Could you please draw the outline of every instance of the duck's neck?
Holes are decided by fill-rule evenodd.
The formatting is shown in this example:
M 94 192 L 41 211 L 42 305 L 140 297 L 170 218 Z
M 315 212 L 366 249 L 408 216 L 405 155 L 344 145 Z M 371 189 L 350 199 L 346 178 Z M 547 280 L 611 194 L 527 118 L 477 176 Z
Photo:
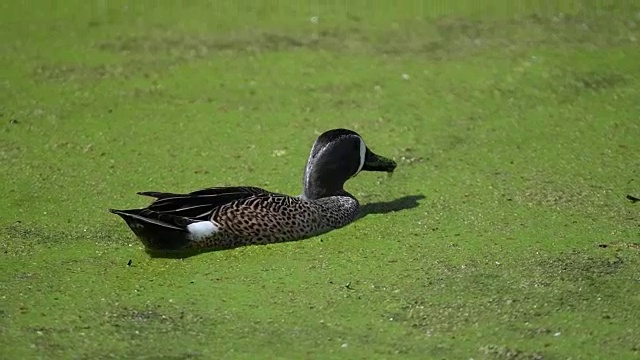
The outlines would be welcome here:
M 331 171 L 318 171 L 318 167 L 314 167 L 312 163 L 308 163 L 305 169 L 303 180 L 303 185 L 302 198 L 309 200 L 314 200 L 331 196 L 339 196 L 339 195 L 352 197 L 352 195 L 345 191 L 343 187 L 346 180 L 334 175 Z

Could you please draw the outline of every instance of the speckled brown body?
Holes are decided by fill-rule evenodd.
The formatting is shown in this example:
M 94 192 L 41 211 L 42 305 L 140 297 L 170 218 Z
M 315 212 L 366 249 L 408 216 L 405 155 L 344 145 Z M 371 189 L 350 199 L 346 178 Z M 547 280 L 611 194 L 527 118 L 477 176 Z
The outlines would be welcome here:
M 360 209 L 358 201 L 345 191 L 338 195 L 312 200 L 275 193 L 254 187 L 220 187 L 204 189 L 188 194 L 179 194 L 152 192 L 140 193 L 157 199 L 145 209 L 121 210 L 112 210 L 123 217 L 130 228 L 148 249 L 164 251 L 191 249 L 208 250 L 225 249 L 248 245 L 272 243 L 299 240 L 345 226 L 356 219 Z M 218 229 L 211 235 L 204 237 L 195 236 L 188 229 L 189 223 L 210 222 Z
M 279 194 L 263 194 L 226 204 L 212 211 L 211 219 L 220 229 L 213 236 L 189 242 L 189 247 L 202 249 L 221 248 L 229 248 L 247 245 L 272 243 L 297 240 L 317 235 L 347 225 L 358 217 L 359 205 L 356 199 L 348 196 L 335 196 L 311 201 Z

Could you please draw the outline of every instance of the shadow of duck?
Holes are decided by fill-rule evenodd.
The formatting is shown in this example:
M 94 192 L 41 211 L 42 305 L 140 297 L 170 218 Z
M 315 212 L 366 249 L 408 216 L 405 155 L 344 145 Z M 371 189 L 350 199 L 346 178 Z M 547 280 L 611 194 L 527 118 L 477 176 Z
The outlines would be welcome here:
M 362 218 L 370 214 L 385 214 L 409 209 L 417 207 L 421 204 L 417 202 L 425 198 L 425 196 L 421 194 L 419 195 L 410 195 L 399 198 L 391 201 L 370 203 L 366 204 L 361 207 L 361 212 L 359 218 Z

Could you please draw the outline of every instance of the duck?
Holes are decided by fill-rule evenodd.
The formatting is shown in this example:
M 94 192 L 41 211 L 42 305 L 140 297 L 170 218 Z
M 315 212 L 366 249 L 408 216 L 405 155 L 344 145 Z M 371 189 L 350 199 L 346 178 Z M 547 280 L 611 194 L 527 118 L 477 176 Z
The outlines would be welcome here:
M 144 191 L 136 193 L 153 199 L 148 207 L 127 210 L 109 209 L 110 212 L 122 218 L 126 224 L 148 251 L 170 251 L 191 250 L 204 251 L 228 249 L 241 246 L 265 244 L 300 240 L 312 237 L 346 226 L 356 220 L 360 212 L 359 200 L 343 188 L 346 182 L 363 171 L 393 173 L 397 165 L 394 160 L 378 155 L 369 149 L 362 137 L 353 130 L 340 128 L 328 130 L 319 135 L 313 144 L 303 172 L 301 195 L 294 196 L 273 192 L 254 186 L 237 186 L 211 187 L 187 193 L 175 193 L 152 191 Z

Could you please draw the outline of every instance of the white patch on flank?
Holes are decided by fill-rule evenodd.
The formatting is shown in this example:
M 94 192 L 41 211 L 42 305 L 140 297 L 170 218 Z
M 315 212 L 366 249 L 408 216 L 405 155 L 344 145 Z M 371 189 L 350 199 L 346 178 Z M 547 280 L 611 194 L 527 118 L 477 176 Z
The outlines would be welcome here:
M 205 238 L 212 235 L 219 230 L 217 225 L 210 221 L 202 221 L 196 222 L 188 225 L 187 230 L 189 231 L 191 239 L 195 240 Z
M 357 171 L 354 175 L 359 173 L 362 169 L 364 165 L 365 161 L 366 151 L 366 146 L 364 141 L 362 138 L 358 138 L 360 139 L 360 163 Z

